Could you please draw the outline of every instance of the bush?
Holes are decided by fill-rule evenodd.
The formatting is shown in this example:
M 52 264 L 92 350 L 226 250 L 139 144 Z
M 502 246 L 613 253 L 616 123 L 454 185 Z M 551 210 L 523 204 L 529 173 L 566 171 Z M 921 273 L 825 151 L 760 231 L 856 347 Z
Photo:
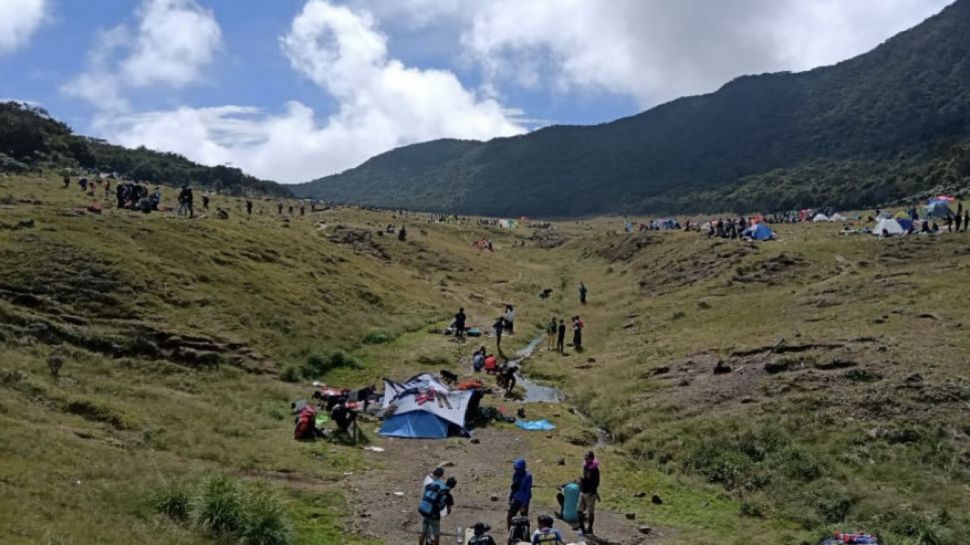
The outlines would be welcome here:
M 364 336 L 361 341 L 363 344 L 370 345 L 376 345 L 389 343 L 396 338 L 394 334 L 384 329 L 379 329 L 371 331 Z
M 241 533 L 240 540 L 241 545 L 287 545 L 293 541 L 293 529 L 286 515 L 285 508 L 277 496 L 268 489 L 262 488 L 255 491 L 250 498 L 246 510 L 245 527 Z
M 199 496 L 195 499 L 193 507 L 195 523 L 204 530 L 216 536 L 230 536 L 238 534 L 243 528 L 245 520 L 243 505 L 243 494 L 235 482 L 222 475 L 214 475 L 205 482 Z
M 188 519 L 190 508 L 190 494 L 188 488 L 181 483 L 175 482 L 168 485 L 156 493 L 152 499 L 153 506 L 157 512 L 177 521 L 184 521 Z
M 300 381 L 302 373 L 301 370 L 298 366 L 294 365 L 288 365 L 284 367 L 280 374 L 280 379 L 286 382 L 295 383 Z
M 325 356 L 315 354 L 308 357 L 306 362 L 302 368 L 302 373 L 305 378 L 316 378 L 325 375 L 331 371 L 340 368 L 348 367 L 353 368 L 359 368 L 362 366 L 359 360 L 341 351 L 335 351 Z
M 740 512 L 741 516 L 759 518 L 764 517 L 764 507 L 760 504 L 756 502 L 743 501 L 740 506 Z

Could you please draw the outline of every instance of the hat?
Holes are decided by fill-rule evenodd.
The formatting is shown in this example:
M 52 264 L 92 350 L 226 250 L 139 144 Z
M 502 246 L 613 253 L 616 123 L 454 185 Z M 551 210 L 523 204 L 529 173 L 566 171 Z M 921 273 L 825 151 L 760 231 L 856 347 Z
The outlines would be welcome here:
M 490 530 L 489 526 L 481 522 L 476 522 L 472 527 L 474 535 L 481 535 Z
M 438 466 L 433 470 L 432 474 L 439 477 L 444 475 L 444 468 L 440 466 Z

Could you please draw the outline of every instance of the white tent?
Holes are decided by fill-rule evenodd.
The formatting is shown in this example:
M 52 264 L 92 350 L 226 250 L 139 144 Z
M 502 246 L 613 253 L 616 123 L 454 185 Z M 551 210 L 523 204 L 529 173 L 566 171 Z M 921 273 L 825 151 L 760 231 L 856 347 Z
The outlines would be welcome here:
M 385 379 L 385 387 L 382 405 L 385 410 L 385 418 L 379 433 L 385 436 L 412 438 L 443 438 L 453 434 L 468 435 L 465 425 L 465 418 L 477 392 L 470 390 L 453 391 L 429 374 L 420 374 L 401 384 Z
M 887 235 L 891 236 L 898 235 L 904 235 L 906 232 L 896 219 L 889 218 L 883 218 L 877 221 L 875 228 L 873 230 L 873 234 L 880 236 Z
M 814 215 L 813 222 L 826 222 L 831 221 L 829 217 L 824 214 L 821 213 Z

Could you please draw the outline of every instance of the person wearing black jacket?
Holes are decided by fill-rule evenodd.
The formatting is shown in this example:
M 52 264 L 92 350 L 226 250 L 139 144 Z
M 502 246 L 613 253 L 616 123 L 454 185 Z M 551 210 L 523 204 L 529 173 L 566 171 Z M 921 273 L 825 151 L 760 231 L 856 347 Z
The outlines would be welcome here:
M 557 332 L 557 338 L 556 349 L 560 354 L 564 354 L 564 344 L 566 329 L 564 322 L 564 320 L 560 319 Z
M 598 488 L 600 484 L 600 479 L 599 462 L 591 450 L 585 456 L 583 467 L 583 472 L 580 482 L 580 497 L 578 505 L 578 511 L 581 530 L 586 534 L 593 534 L 593 527 L 595 516 L 595 504 L 599 498 L 598 493 Z
M 466 317 L 463 306 L 461 307 L 454 317 L 454 334 L 456 339 L 460 341 L 464 339 L 466 324 Z

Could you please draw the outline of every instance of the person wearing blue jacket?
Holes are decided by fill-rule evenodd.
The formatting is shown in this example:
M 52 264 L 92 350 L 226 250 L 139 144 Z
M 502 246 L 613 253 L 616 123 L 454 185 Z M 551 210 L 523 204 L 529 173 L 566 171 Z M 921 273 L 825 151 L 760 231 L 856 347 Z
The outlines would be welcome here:
M 521 513 L 523 516 L 528 516 L 529 505 L 532 497 L 532 475 L 526 469 L 526 461 L 522 458 L 517 458 L 513 464 L 514 471 L 510 489 L 509 500 L 509 508 L 507 516 L 507 527 L 511 529 L 513 517 Z

